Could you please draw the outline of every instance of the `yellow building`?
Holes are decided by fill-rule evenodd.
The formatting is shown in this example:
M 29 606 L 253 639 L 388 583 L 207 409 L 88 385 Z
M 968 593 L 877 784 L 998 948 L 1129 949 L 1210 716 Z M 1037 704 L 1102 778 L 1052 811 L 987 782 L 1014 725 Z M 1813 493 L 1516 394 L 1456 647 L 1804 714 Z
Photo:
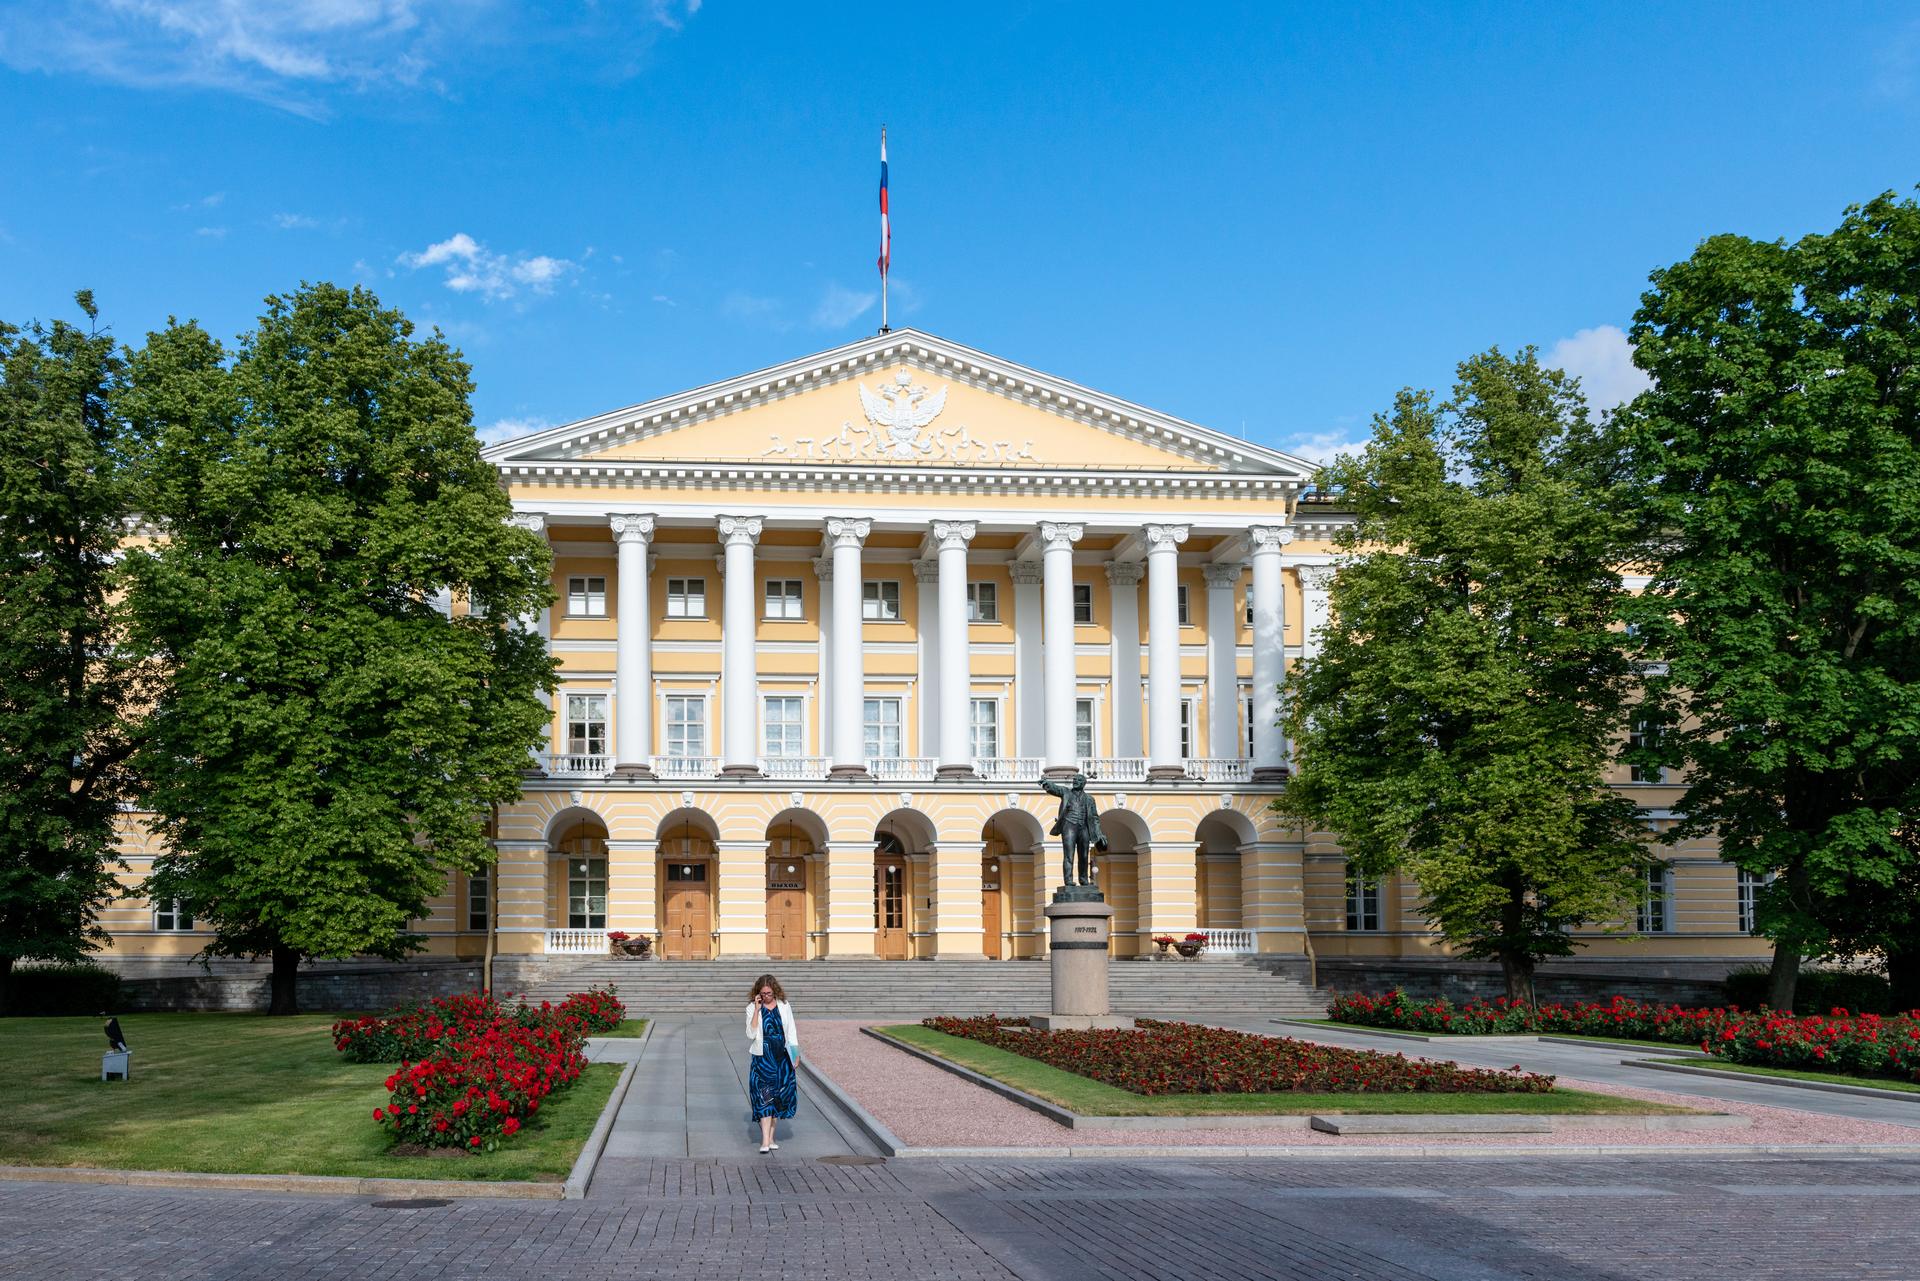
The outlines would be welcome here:
M 1052 799 L 1037 780 L 1085 773 L 1109 844 L 1095 875 L 1113 907 L 1116 954 L 1148 953 L 1153 936 L 1207 930 L 1214 955 L 1408 957 L 1434 954 L 1409 885 L 1354 885 L 1332 840 L 1278 824 L 1267 806 L 1284 782 L 1287 747 L 1274 725 L 1283 664 L 1311 655 L 1326 611 L 1339 509 L 1306 497 L 1312 463 L 909 329 L 489 447 L 520 522 L 551 541 L 557 605 L 535 620 L 560 663 L 550 746 L 502 823 L 494 879 L 457 879 L 422 926 L 435 953 L 474 956 L 482 945 L 488 893 L 497 892 L 504 954 L 606 954 L 608 931 L 656 936 L 662 956 L 1017 958 L 1045 951 L 1043 908 L 1061 876 Z M 1707 848 L 1679 852 L 1642 911 L 1641 938 L 1596 934 L 1589 955 L 1715 958 L 1755 955 L 1734 870 Z M 197 948 L 190 921 L 133 899 L 108 916 L 120 956 L 184 956 Z M 1670 782 L 1632 780 L 1620 777 L 1659 823 L 1679 792 Z M 146 858 L 129 849 L 136 882 Z

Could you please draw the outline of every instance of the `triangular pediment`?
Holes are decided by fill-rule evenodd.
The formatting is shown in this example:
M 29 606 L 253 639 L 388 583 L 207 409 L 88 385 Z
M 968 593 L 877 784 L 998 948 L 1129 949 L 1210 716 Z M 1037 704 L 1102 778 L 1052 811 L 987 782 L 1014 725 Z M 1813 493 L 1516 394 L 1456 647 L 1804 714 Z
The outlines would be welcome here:
M 1314 473 L 1313 463 L 1180 420 L 910 329 L 877 335 L 808 358 L 491 446 L 485 456 L 500 464 L 675 461 L 773 465 L 814 464 L 968 470 L 1000 468 L 1202 473 L 1282 477 L 1303 483 Z

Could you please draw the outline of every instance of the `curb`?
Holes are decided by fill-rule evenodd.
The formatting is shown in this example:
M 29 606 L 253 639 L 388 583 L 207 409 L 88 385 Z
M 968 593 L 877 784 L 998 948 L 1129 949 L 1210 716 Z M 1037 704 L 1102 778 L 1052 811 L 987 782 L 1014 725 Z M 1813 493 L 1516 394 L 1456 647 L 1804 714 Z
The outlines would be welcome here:
M 1621 1065 L 1697 1076 L 1724 1081 L 1742 1081 L 1784 1086 L 1795 1089 L 1862 1096 L 1878 1099 L 1920 1104 L 1920 1093 L 1914 1093 L 1835 1083 L 1800 1080 L 1795 1078 L 1724 1070 L 1716 1068 L 1667 1063 L 1649 1059 L 1622 1059 Z
M 1083 1119 L 1076 1113 L 1014 1087 L 886 1035 L 869 1026 L 860 1029 L 863 1034 L 960 1077 L 1041 1115 L 1067 1128 L 1081 1128 L 1079 1124 Z
M 626 1064 L 595 1125 L 583 1146 L 563 1186 L 562 1198 L 570 1200 L 584 1199 L 594 1173 L 608 1141 L 615 1120 L 649 1044 L 656 1020 L 649 1018 L 634 1059 Z
M 874 1116 L 828 1076 L 815 1067 L 804 1055 L 799 1063 L 800 1070 L 808 1076 L 809 1080 L 840 1107 L 883 1155 L 890 1158 L 902 1155 L 906 1150 L 901 1140 L 882 1122 Z
M 1523 1160 L 1613 1157 L 1710 1155 L 1715 1158 L 1756 1158 L 1782 1156 L 1801 1158 L 1920 1157 L 1920 1145 L 1835 1144 L 1829 1145 L 1716 1145 L 1706 1150 L 1668 1145 L 1369 1145 L 1347 1146 L 1327 1145 L 1279 1145 L 1268 1147 L 1143 1146 L 964 1148 L 905 1148 L 896 1154 L 903 1159 L 1080 1160 L 1138 1160 L 1148 1158 L 1195 1160 L 1242 1159 L 1394 1160 L 1456 1158 Z
M 1564 1034 L 1426 1034 L 1360 1025 L 1286 1018 L 1271 1020 L 1276 1023 L 1323 1031 L 1341 1031 L 1357 1035 L 1414 1041 L 1429 1044 L 1556 1044 L 1615 1050 L 1639 1048 L 1622 1042 Z M 1647 1046 L 1645 1052 L 1671 1053 L 1675 1057 L 1707 1058 L 1701 1051 L 1676 1043 L 1672 1048 Z
M 519 1181 L 484 1182 L 480 1181 L 301 1175 L 256 1175 L 63 1167 L 0 1166 L 0 1181 L 34 1182 L 235 1191 L 276 1192 L 315 1196 L 563 1200 L 563 1184 Z

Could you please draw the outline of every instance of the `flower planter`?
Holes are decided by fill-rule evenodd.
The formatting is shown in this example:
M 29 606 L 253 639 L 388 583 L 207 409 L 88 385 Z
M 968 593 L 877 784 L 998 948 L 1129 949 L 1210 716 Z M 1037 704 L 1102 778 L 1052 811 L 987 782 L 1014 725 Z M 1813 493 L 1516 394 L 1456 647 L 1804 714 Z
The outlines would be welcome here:
M 1180 956 L 1190 959 L 1197 957 L 1204 948 L 1203 944 L 1183 942 L 1174 943 L 1174 947 Z

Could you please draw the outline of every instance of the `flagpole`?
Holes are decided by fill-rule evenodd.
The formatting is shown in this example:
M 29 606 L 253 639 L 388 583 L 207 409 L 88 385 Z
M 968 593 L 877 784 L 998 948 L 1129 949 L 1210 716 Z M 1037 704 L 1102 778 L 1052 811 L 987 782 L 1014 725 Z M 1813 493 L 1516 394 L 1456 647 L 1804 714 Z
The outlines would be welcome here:
M 880 261 L 880 271 L 882 282 L 882 318 L 881 333 L 889 332 L 888 309 L 888 279 L 890 268 L 890 216 L 887 169 L 886 127 L 883 122 L 881 144 L 881 159 L 882 175 L 881 182 L 882 250 Z

